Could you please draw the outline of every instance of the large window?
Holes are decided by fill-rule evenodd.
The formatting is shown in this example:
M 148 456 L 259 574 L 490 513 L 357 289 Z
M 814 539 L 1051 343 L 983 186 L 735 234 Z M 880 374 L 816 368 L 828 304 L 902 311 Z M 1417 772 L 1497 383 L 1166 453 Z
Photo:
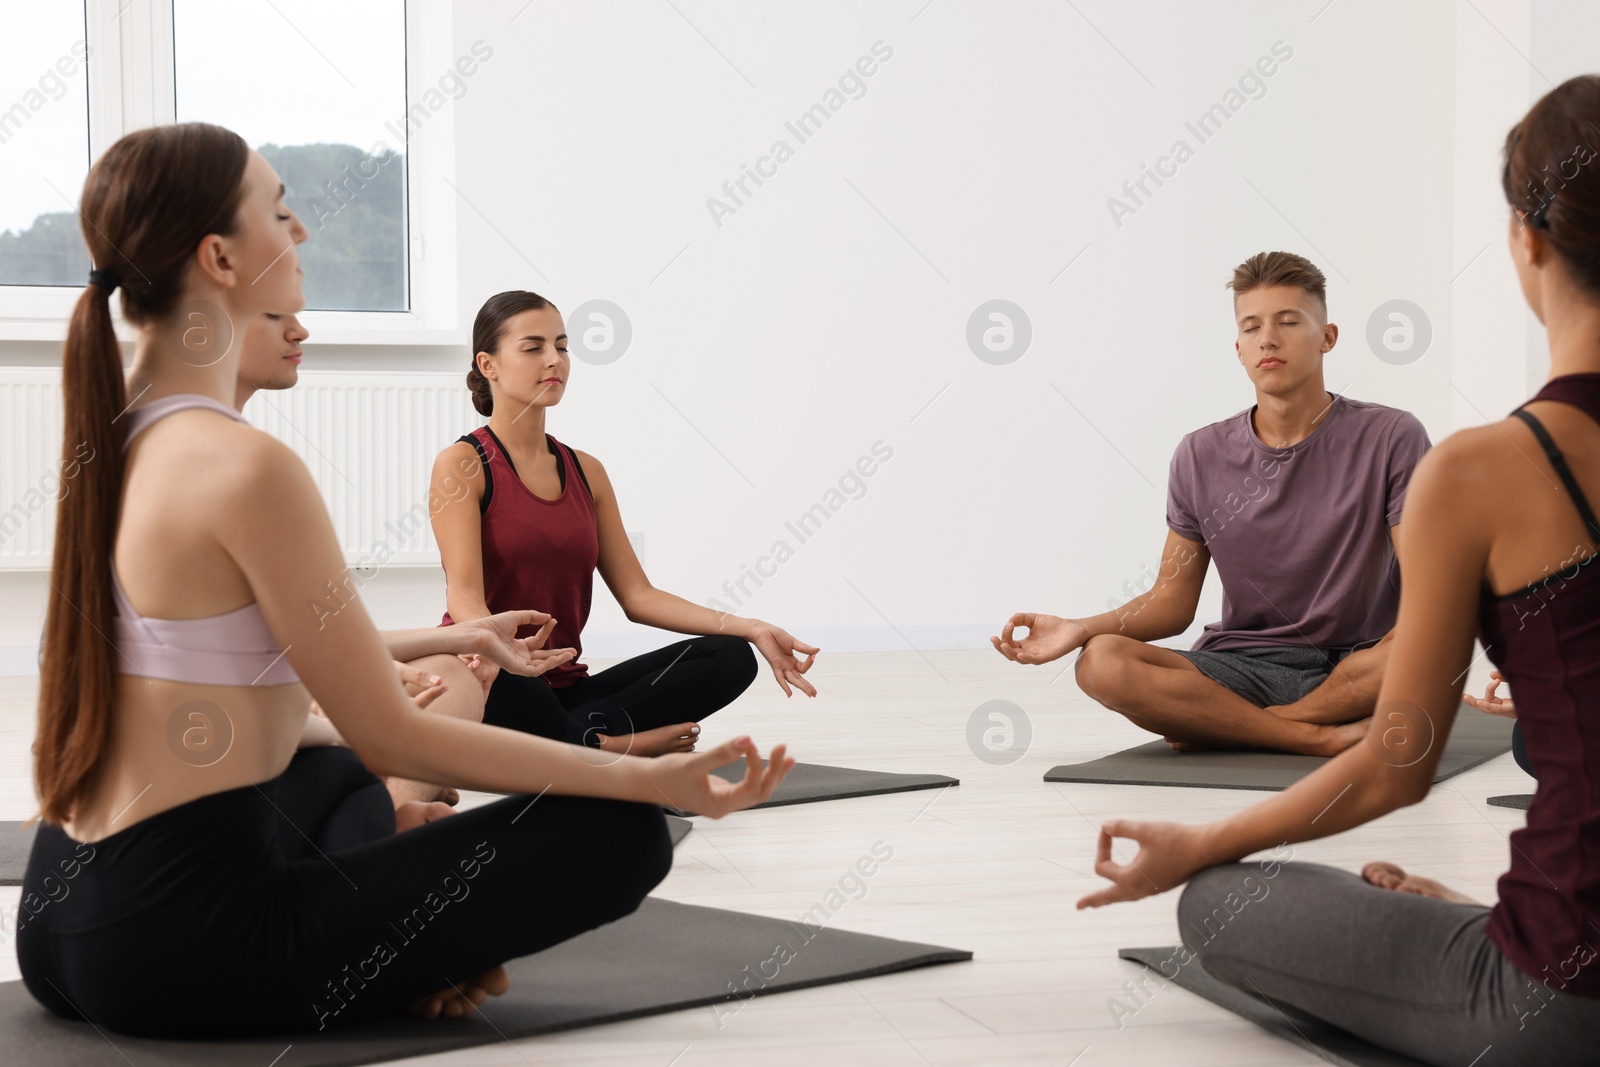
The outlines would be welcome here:
M 0 339 L 59 339 L 90 268 L 76 207 L 90 162 L 131 129 L 177 121 L 210 121 L 236 130 L 276 168 L 311 236 L 300 250 L 305 269 L 306 321 L 319 343 L 457 343 L 453 188 L 454 99 L 433 89 L 440 76 L 472 64 L 455 53 L 450 5 L 426 0 L 31 0 L 10 6 L 0 38 Z M 430 236 L 426 257 L 418 233 Z
M 214 122 L 237 131 L 272 164 L 287 185 L 287 201 L 311 233 L 301 252 L 309 309 L 404 311 L 408 306 L 405 159 L 406 68 L 404 8 L 397 0 L 228 0 L 174 0 L 173 47 L 176 119 Z
M 0 33 L 0 194 L 0 285 L 46 286 L 81 285 L 88 269 L 88 258 L 74 207 L 89 167 L 87 44 L 84 6 L 77 0 L 35 0 L 28 4 L 7 5 L 5 32 Z

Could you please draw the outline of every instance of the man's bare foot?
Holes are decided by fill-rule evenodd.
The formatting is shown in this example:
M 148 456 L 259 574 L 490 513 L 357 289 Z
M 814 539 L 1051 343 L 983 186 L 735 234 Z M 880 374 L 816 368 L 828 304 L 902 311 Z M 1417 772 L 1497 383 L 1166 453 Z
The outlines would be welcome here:
M 395 813 L 396 829 L 397 833 L 455 814 L 452 807 L 442 802 L 406 801 L 397 807 Z
M 1319 727 L 1319 739 L 1315 745 L 1306 750 L 1306 754 L 1332 757 L 1361 742 L 1366 736 L 1372 720 L 1370 716 L 1353 722 L 1335 725 L 1326 725 Z
M 1342 725 L 1333 718 L 1348 713 L 1347 709 L 1334 706 L 1326 706 L 1319 708 L 1307 701 L 1303 701 L 1290 704 L 1265 706 L 1262 710 L 1284 719 L 1318 725 Z
M 1285 748 L 1270 748 L 1249 744 L 1231 744 L 1170 736 L 1163 738 L 1172 750 L 1179 752 L 1196 752 L 1216 750 L 1249 751 L 1286 751 L 1291 753 L 1331 757 L 1358 743 L 1365 737 L 1370 721 L 1369 717 L 1352 723 L 1314 726 L 1315 731 L 1304 744 Z
M 500 996 L 509 988 L 509 976 L 503 966 L 496 966 L 468 981 L 454 985 L 413 1002 L 407 1009 L 408 1013 L 425 1019 L 458 1018 L 474 1011 L 491 995 Z
M 1366 865 L 1361 872 L 1364 879 L 1375 887 L 1414 894 L 1458 903 L 1475 904 L 1479 902 L 1451 889 L 1432 879 L 1407 873 L 1399 867 L 1391 863 L 1380 861 L 1374 861 Z
M 599 735 L 602 751 L 651 757 L 668 753 L 693 751 L 700 731 L 699 725 L 692 722 L 678 724 L 624 735 Z

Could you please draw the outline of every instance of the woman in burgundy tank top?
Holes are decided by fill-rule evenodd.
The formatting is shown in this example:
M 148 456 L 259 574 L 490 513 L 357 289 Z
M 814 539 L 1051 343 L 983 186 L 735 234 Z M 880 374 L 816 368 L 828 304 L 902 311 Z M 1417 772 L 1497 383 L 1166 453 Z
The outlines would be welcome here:
M 470 384 L 475 407 L 490 421 L 440 453 L 432 475 L 433 523 L 447 578 L 447 610 L 441 624 L 496 614 L 513 605 L 548 612 L 555 622 L 546 639 L 556 664 L 539 678 L 495 673 L 485 703 L 484 721 L 573 743 L 642 755 L 693 749 L 704 717 L 729 704 L 752 683 L 757 670 L 751 644 L 765 657 L 784 692 L 816 693 L 804 676 L 819 651 L 771 624 L 704 608 L 651 586 L 626 536 L 611 482 L 600 463 L 546 433 L 546 414 L 566 393 L 570 371 L 565 328 L 559 311 L 536 293 L 509 290 L 488 300 L 475 319 Z M 596 568 L 631 621 L 697 635 L 590 675 L 580 659 Z M 518 636 L 538 638 L 531 626 Z
M 1144 897 L 1188 882 L 1177 908 L 1182 943 L 1160 965 L 1164 980 L 1195 967 L 1284 1011 L 1287 1005 L 1425 1063 L 1480 1067 L 1511 1064 L 1567 1065 L 1600 1063 L 1600 558 L 1600 205 L 1600 74 L 1571 79 L 1542 98 L 1506 138 L 1503 188 L 1511 207 L 1507 236 L 1524 297 L 1548 331 L 1552 373 L 1539 394 L 1503 422 L 1459 432 L 1427 453 L 1412 478 L 1401 525 L 1402 594 L 1393 647 L 1367 739 L 1262 803 L 1210 825 L 1111 820 L 1102 827 L 1096 871 L 1112 883 L 1078 901 L 1085 908 Z M 1388 863 L 1370 863 L 1360 874 L 1293 860 L 1288 845 L 1353 828 L 1426 796 L 1456 716 L 1481 714 L 1460 704 L 1475 633 L 1488 657 L 1510 685 L 1537 786 L 1524 827 L 1510 835 L 1510 864 L 1492 908 Z M 1115 837 L 1131 838 L 1140 848 L 1129 863 L 1111 857 Z M 1273 846 L 1290 853 L 1248 864 L 1235 861 Z

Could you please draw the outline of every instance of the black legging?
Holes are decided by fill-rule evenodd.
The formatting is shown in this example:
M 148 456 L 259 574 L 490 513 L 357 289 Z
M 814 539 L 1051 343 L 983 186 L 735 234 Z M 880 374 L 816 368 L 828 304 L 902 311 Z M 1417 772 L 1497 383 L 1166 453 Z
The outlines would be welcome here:
M 221 1038 L 314 1031 L 392 1016 L 419 998 L 461 983 L 504 961 L 543 949 L 632 912 L 670 868 L 672 852 L 661 810 L 654 805 L 577 797 L 515 795 L 396 834 L 382 786 L 347 747 L 301 750 L 278 779 L 206 796 L 162 812 L 90 845 L 78 845 L 57 826 L 40 826 L 24 879 L 16 942 L 19 965 L 29 993 L 57 1014 L 134 1035 L 175 1038 Z
M 1526 750 L 1526 746 L 1521 721 L 1517 720 L 1514 724 L 1511 741 L 1514 760 L 1521 769 L 1530 776 L 1537 779 L 1537 775 Z
M 571 743 L 598 747 L 600 735 L 623 735 L 704 718 L 733 701 L 749 687 L 758 672 L 755 657 L 747 641 L 726 635 L 695 637 L 637 656 L 557 690 L 541 679 L 499 672 L 486 699 L 484 722 Z

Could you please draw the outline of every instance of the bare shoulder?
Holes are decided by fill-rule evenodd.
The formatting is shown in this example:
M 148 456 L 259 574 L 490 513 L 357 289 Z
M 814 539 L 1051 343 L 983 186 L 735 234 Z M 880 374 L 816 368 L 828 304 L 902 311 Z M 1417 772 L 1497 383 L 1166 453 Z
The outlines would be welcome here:
M 179 411 L 167 416 L 145 431 L 135 443 L 144 446 L 144 454 L 158 453 L 160 457 L 159 465 L 163 472 L 180 474 L 185 482 L 194 485 L 234 485 L 241 479 L 255 480 L 281 471 L 288 463 L 304 468 L 297 455 L 279 440 L 248 423 L 229 419 L 205 408 Z
M 433 470 L 435 477 L 457 475 L 473 480 L 482 480 L 482 461 L 476 448 L 469 442 L 457 440 L 440 451 L 434 461 Z
M 602 482 L 609 487 L 609 479 L 606 469 L 598 459 L 587 452 L 577 449 L 572 449 L 590 482 Z
M 303 460 L 293 449 L 267 432 L 242 424 L 229 424 L 221 432 L 227 437 L 214 454 L 214 461 L 223 467 L 216 483 L 225 500 L 247 511 L 309 493 L 320 505 L 321 497 Z
M 1524 442 L 1519 437 L 1527 433 L 1525 428 L 1507 421 L 1456 431 L 1428 450 L 1421 458 L 1411 479 L 1407 494 L 1407 515 L 1426 514 L 1442 508 L 1451 512 L 1472 507 L 1485 500 L 1502 499 L 1532 472 L 1528 466 L 1538 449 L 1529 435 Z

